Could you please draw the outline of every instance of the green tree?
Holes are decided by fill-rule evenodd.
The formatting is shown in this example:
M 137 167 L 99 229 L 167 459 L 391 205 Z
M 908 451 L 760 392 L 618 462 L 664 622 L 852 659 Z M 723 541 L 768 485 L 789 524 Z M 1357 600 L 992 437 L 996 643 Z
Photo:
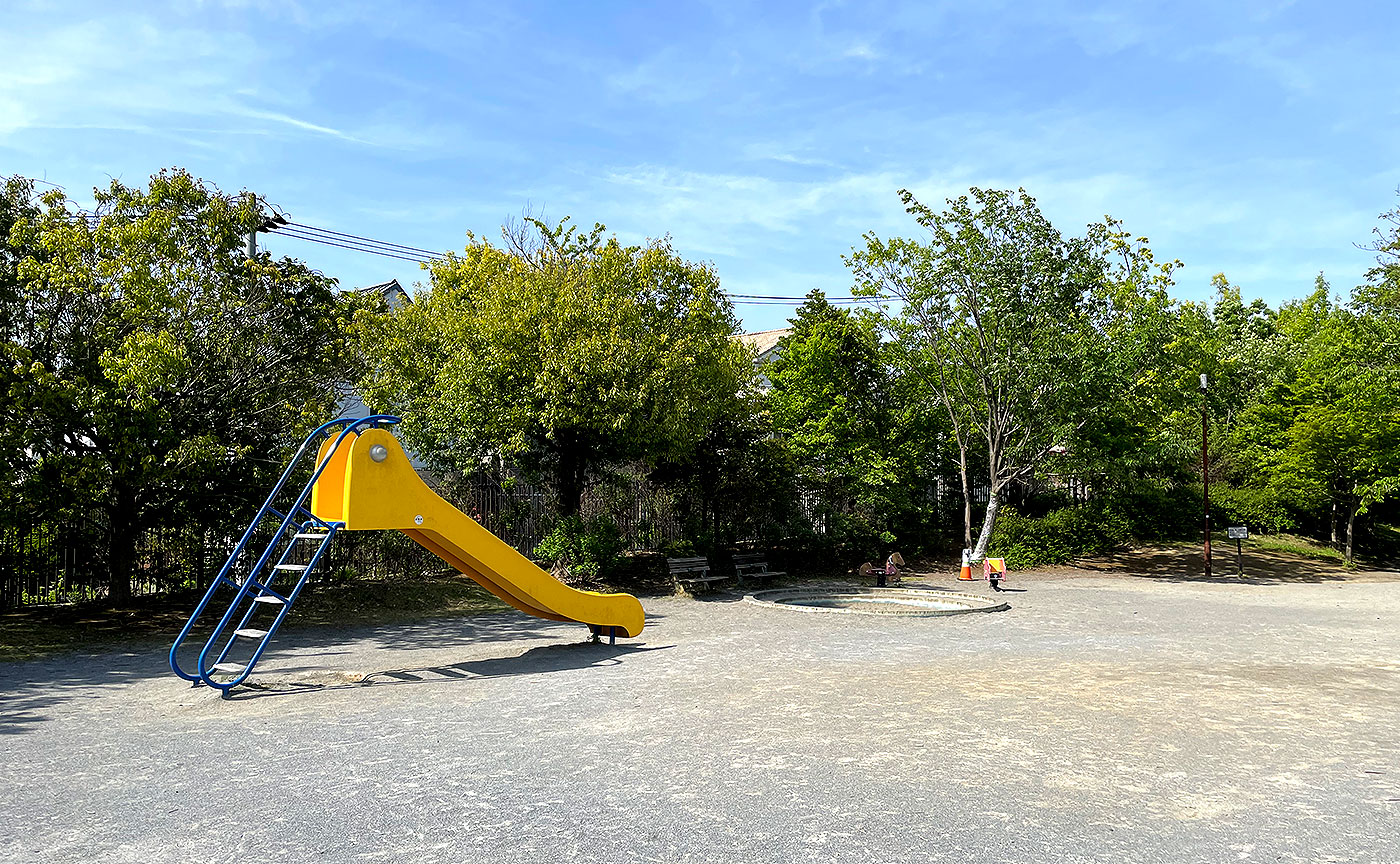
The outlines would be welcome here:
M 906 209 L 930 235 L 926 242 L 898 238 L 886 241 L 872 234 L 848 259 L 859 293 L 896 297 L 899 311 L 886 319 L 892 334 L 907 345 L 910 372 L 925 378 L 927 398 L 937 401 L 946 413 L 956 449 L 964 500 L 964 541 L 972 546 L 972 491 L 968 469 L 975 454 L 987 465 L 988 505 L 974 555 L 984 555 L 1007 486 L 1030 476 L 1053 449 L 1070 446 L 1135 395 L 1137 382 L 1152 365 L 1151 339 L 1170 304 L 1165 292 L 1177 262 L 1157 265 L 1143 239 L 1133 240 L 1112 220 L 1090 228 L 1084 237 L 1063 237 L 1025 192 L 972 189 L 970 195 L 948 200 L 948 210 L 936 212 L 901 190 Z
M 226 524 L 229 512 L 259 500 L 298 434 L 329 416 L 337 397 L 336 383 L 352 372 L 342 333 L 351 308 L 334 290 L 334 282 L 291 259 L 247 258 L 244 240 L 264 219 L 254 195 L 226 195 L 179 169 L 154 175 L 146 189 L 115 182 L 94 192 L 95 210 L 81 213 L 58 189 L 45 194 L 16 219 L 8 232 L 16 289 L 4 297 L 4 341 L 0 348 L 0 426 L 15 431 L 28 458 L 20 480 L 29 503 L 56 518 L 96 515 L 105 526 L 111 601 L 122 602 L 129 594 L 138 536 L 152 525 Z
M 729 410 L 752 373 L 748 356 L 731 338 L 737 324 L 711 267 L 682 260 L 664 240 L 632 247 L 604 237 L 601 224 L 584 233 L 565 222 L 553 228 L 531 218 L 522 226 L 506 231 L 504 248 L 470 236 L 465 251 L 431 267 L 431 289 L 399 312 L 362 319 L 363 348 L 369 369 L 362 386 L 368 403 L 403 415 L 405 436 L 429 462 L 446 471 L 466 471 L 488 453 L 498 453 L 553 480 L 562 516 L 578 514 L 584 489 L 596 473 L 618 463 L 682 457 L 703 438 L 716 415 Z
M 811 497 L 817 519 L 827 524 L 828 534 L 838 542 L 851 541 L 867 554 L 878 552 L 879 534 L 888 534 L 889 518 L 897 485 L 894 460 L 890 455 L 893 421 L 889 378 L 874 320 L 831 305 L 821 291 L 813 290 L 792 320 L 792 332 L 779 341 L 779 356 L 766 370 L 773 385 L 768 399 L 776 430 L 782 435 L 794 458 L 800 487 Z
M 797 466 L 790 449 L 774 432 L 772 418 L 756 388 L 744 390 L 731 408 L 715 414 L 707 431 L 691 450 L 660 460 L 650 478 L 674 493 L 690 540 L 711 554 L 722 557 L 741 537 L 760 537 L 772 543 L 801 532 L 797 517 Z
M 1289 367 L 1275 387 L 1246 413 L 1243 432 L 1266 444 L 1252 462 L 1263 483 L 1281 498 L 1292 501 L 1299 510 L 1324 511 L 1331 541 L 1344 551 L 1348 563 L 1353 559 L 1356 520 L 1400 487 L 1400 370 L 1384 343 L 1374 339 L 1375 316 L 1369 309 L 1364 287 L 1357 289 L 1350 305 L 1336 302 L 1326 281 L 1319 277 L 1314 293 L 1305 300 L 1285 305 L 1278 317 L 1278 327 L 1292 348 Z
M 26 304 L 19 276 L 19 263 L 35 255 L 35 251 L 10 240 L 12 228 L 18 223 L 36 219 L 41 211 L 34 197 L 33 182 L 13 176 L 0 182 L 0 352 L 0 364 L 11 360 L 13 352 L 9 346 L 17 346 L 21 339 L 33 338 L 27 332 Z M 15 423 L 10 416 L 0 417 L 0 451 L 0 515 L 0 527 L 13 520 L 19 509 L 19 491 L 21 480 L 32 467 L 34 455 L 27 445 L 23 427 Z M 3 388 L 11 386 L 10 371 L 0 368 L 0 395 L 12 406 L 18 396 Z M 10 413 L 1 407 L 0 414 Z

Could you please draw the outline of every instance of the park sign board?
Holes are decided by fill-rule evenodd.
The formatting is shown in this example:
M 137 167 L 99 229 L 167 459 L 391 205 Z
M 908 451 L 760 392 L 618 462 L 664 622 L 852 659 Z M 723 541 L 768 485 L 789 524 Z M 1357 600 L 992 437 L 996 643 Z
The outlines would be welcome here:
M 1233 526 L 1227 528 L 1227 538 L 1238 540 L 1248 539 L 1248 528 L 1244 526 Z

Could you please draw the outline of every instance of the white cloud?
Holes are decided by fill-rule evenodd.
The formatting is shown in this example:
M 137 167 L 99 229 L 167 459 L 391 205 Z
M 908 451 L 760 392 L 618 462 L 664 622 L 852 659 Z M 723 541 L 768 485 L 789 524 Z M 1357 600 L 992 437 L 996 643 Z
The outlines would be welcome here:
M 339 130 L 295 118 L 282 113 L 248 108 L 236 107 L 229 109 L 229 113 L 253 119 L 267 120 L 275 123 L 282 124 L 301 130 L 351 141 L 360 140 Z
M 736 255 L 772 240 L 753 234 L 754 230 L 798 238 L 818 219 L 827 225 L 850 224 L 853 219 L 869 226 L 871 216 L 888 209 L 903 178 L 889 172 L 843 174 L 816 180 L 781 180 L 759 174 L 709 173 L 647 165 L 609 171 L 600 186 L 590 192 L 590 197 L 600 197 L 608 209 L 647 215 L 650 223 L 669 226 L 676 238 L 684 237 L 692 247 L 706 254 Z

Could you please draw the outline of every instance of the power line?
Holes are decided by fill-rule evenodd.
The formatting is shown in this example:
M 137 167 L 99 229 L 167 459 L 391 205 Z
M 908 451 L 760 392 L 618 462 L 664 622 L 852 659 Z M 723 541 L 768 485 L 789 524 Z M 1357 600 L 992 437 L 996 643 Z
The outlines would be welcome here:
M 407 252 L 416 253 L 437 259 L 444 258 L 443 254 L 435 251 L 372 239 L 350 234 L 289 221 L 286 225 L 295 227 L 306 231 L 335 236 L 364 244 L 391 248 Z
M 421 248 L 379 240 L 290 221 L 286 221 L 268 226 L 277 233 L 325 245 L 419 263 L 428 263 L 445 259 L 445 255 Z M 807 301 L 807 296 L 727 294 L 728 298 L 737 305 L 764 306 L 786 306 L 799 305 Z M 827 302 L 836 305 L 850 305 L 895 299 L 884 295 L 873 297 L 828 297 Z
M 445 260 L 448 255 L 417 247 L 394 243 L 291 221 L 279 215 L 263 224 L 260 230 L 319 244 L 419 264 Z M 792 306 L 804 304 L 809 298 L 805 296 L 738 294 L 725 294 L 734 305 L 759 306 Z M 850 305 L 898 299 L 885 294 L 872 297 L 826 297 L 827 302 L 836 305 Z M 96 214 L 82 213 L 75 216 L 93 223 L 102 218 Z
M 443 256 L 430 254 L 408 253 L 366 245 L 356 241 L 344 241 L 314 234 L 286 226 L 277 229 L 277 234 L 291 237 L 325 245 L 417 263 L 430 263 L 431 261 L 442 260 Z
M 274 230 L 285 235 L 326 245 L 419 263 L 428 263 L 445 259 L 444 255 L 420 248 L 383 241 L 295 222 L 288 221 L 269 226 Z M 803 304 L 809 299 L 805 296 L 726 294 L 735 305 L 766 306 L 790 306 Z M 882 295 L 874 297 L 828 297 L 827 302 L 836 305 L 850 305 L 895 299 L 891 297 Z
M 728 294 L 729 298 L 737 302 L 741 301 L 748 305 L 761 305 L 770 303 L 774 305 L 789 305 L 794 302 L 802 303 L 810 298 L 803 296 Z M 898 299 L 887 295 L 878 295 L 871 297 L 852 296 L 846 297 L 825 297 L 827 302 L 833 304 L 855 304 Z

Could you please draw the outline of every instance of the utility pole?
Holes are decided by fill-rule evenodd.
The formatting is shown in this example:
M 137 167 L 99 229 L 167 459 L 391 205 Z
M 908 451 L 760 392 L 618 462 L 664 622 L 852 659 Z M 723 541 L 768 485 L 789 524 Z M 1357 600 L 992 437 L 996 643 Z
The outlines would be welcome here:
M 249 260 L 257 260 L 257 234 L 261 226 L 250 229 L 247 239 L 247 256 Z M 250 204 L 254 207 L 254 211 L 257 212 L 257 199 L 250 192 L 249 196 Z
M 1200 391 L 1202 398 L 1202 467 L 1204 518 L 1204 573 L 1207 578 L 1212 577 L 1211 552 L 1211 531 L 1209 497 L 1208 452 L 1208 409 L 1207 405 L 1208 379 L 1206 373 L 1200 373 Z
M 274 211 L 274 215 L 260 220 L 258 225 L 249 231 L 246 246 L 247 257 L 251 260 L 257 260 L 257 233 L 277 230 L 281 226 L 289 223 L 286 217 Z M 250 194 L 250 200 L 257 214 L 261 217 L 261 212 L 257 205 L 257 197 Z

